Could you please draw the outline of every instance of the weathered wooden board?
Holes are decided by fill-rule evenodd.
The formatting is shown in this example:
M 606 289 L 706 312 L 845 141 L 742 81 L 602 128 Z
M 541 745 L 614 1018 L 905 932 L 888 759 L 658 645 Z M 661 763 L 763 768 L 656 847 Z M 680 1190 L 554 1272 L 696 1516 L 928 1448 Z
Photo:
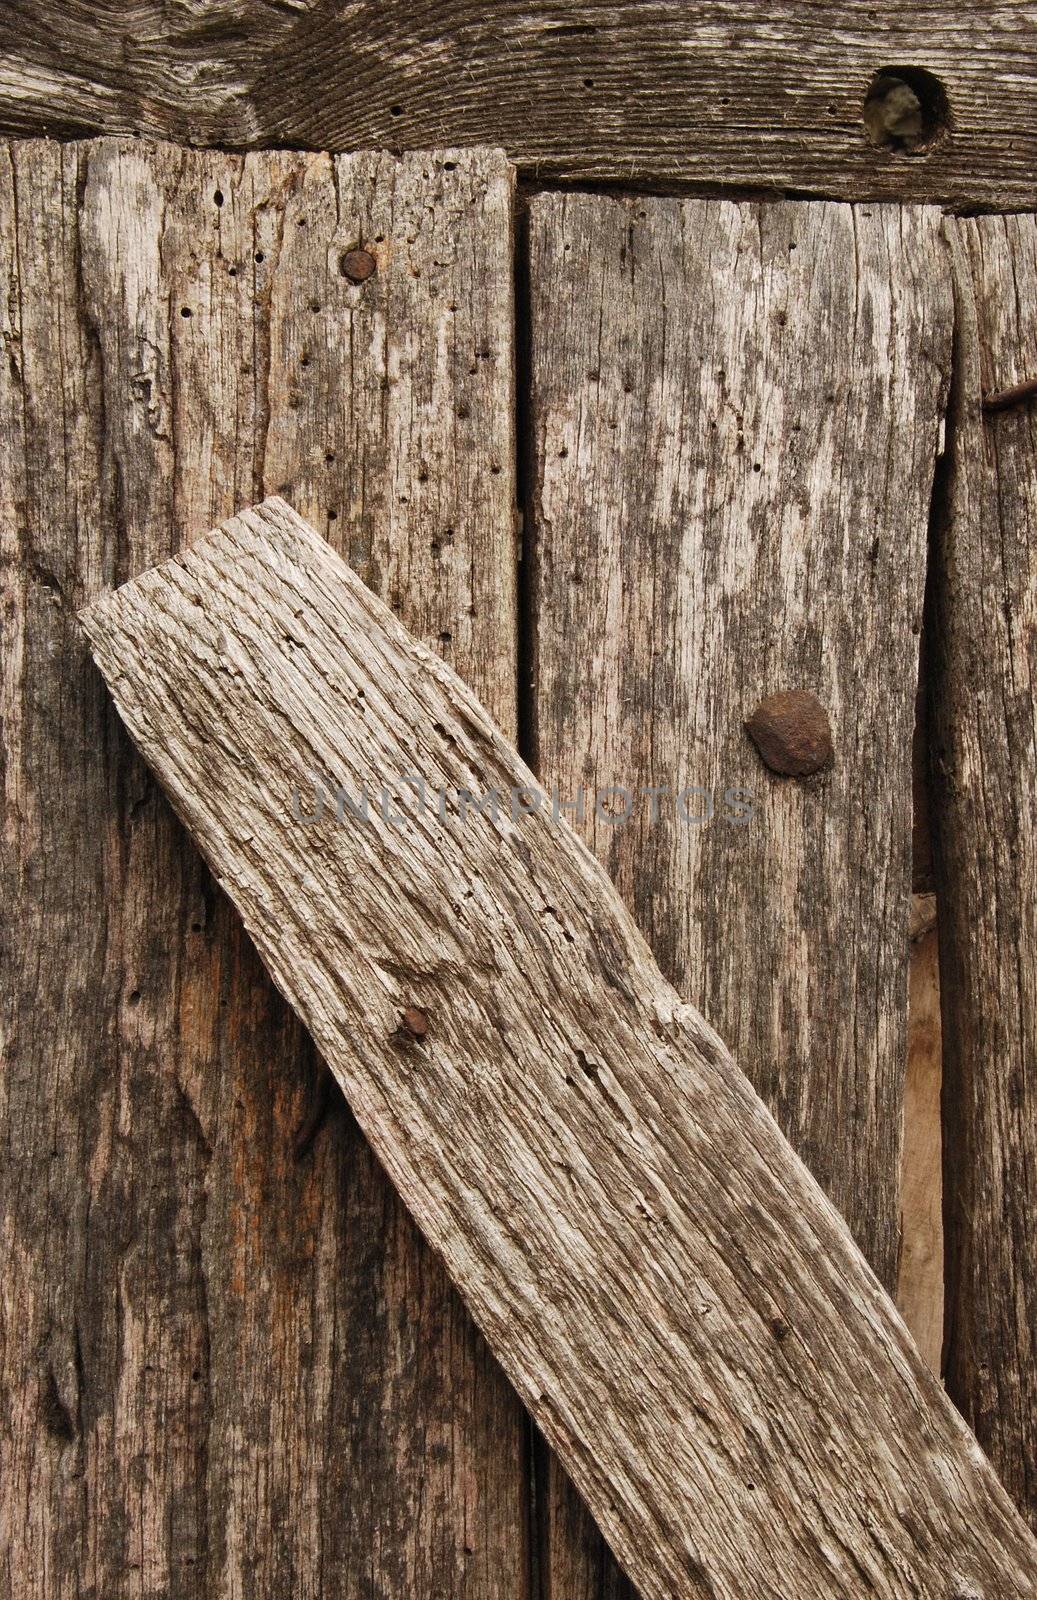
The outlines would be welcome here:
M 569 0 L 506 0 L 491 7 L 464 0 L 351 4 L 343 0 L 296 0 L 280 6 L 245 0 L 176 7 L 144 0 L 114 10 L 93 0 L 69 8 L 55 0 L 13 0 L 0 23 L 0 119 L 7 130 L 25 133 L 145 132 L 193 142 L 244 146 L 287 144 L 344 150 L 497 143 L 530 174 L 541 178 L 674 185 L 728 184 L 853 199 L 885 197 L 991 208 L 1037 205 L 1037 12 L 1030 0 L 946 7 L 895 1 L 878 9 L 867 0 L 780 6 L 724 0 L 667 6 L 648 0 L 625 4 Z M 928 70 L 940 133 L 914 150 L 872 144 L 863 109 L 875 76 L 899 68 Z M 886 130 L 912 127 L 886 114 Z
M 569 803 L 585 790 L 585 819 L 571 818 L 614 877 L 667 974 L 720 1031 L 789 1137 L 839 1206 L 887 1288 L 896 1284 L 901 1224 L 899 1177 L 907 1034 L 912 732 L 929 503 L 950 359 L 951 309 L 936 214 L 879 208 L 543 196 L 530 214 L 534 741 L 540 778 Z M 762 697 L 790 687 L 816 691 L 835 724 L 835 768 L 804 785 L 766 770 L 743 726 Z M 636 795 L 630 820 L 617 822 L 595 806 L 595 791 L 616 785 Z M 734 787 L 755 797 L 752 817 L 728 823 L 725 793 Z M 674 796 L 687 785 L 708 790 L 685 805 L 690 816 L 715 808 L 705 826 L 683 821 Z M 542 1491 L 548 1505 L 568 1497 L 564 1483 Z
M 646 1600 L 818 1597 L 842 1593 L 1031 1596 L 1037 1546 L 836 1213 L 710 1028 L 666 983 L 608 877 L 575 835 L 543 806 L 524 818 L 516 802 L 536 781 L 456 674 L 408 633 L 319 536 L 275 497 L 87 609 L 82 620 L 123 717 L 242 916 L 270 971 L 345 1088 L 359 1123 Z M 341 799 L 311 818 L 306 802 L 319 785 Z
M 894 1285 L 899 1241 L 898 1180 L 906 1032 L 911 823 L 911 741 L 929 504 L 950 360 L 949 276 L 941 271 L 940 218 L 929 210 L 542 195 L 531 208 L 534 700 L 536 762 L 543 781 L 569 803 L 585 790 L 584 835 L 616 881 L 666 972 L 727 1039 L 790 1139 L 840 1208 L 883 1282 Z M 764 696 L 791 688 L 814 691 L 832 720 L 835 764 L 806 781 L 775 774 L 765 766 L 743 725 Z M 595 806 L 595 792 L 614 785 L 631 793 Z
M 952 469 L 946 504 L 938 524 L 934 584 L 938 670 L 934 677 L 935 785 L 944 1031 L 946 1177 L 948 1236 L 947 1384 L 1022 1507 L 1037 1521 L 1037 1090 L 1033 1079 L 1037 1054 L 1037 751 L 1033 700 L 1037 664 L 1037 414 L 1032 405 L 984 415 L 980 398 L 1035 375 L 1037 344 L 1037 218 L 965 222 L 950 229 L 956 253 L 958 326 Z
M 437 1263 L 424 1246 L 295 1024 L 111 713 L 70 619 L 75 608 L 253 497 L 282 485 L 432 646 L 450 655 L 508 729 L 514 725 L 513 442 L 511 173 L 493 152 L 410 157 L 231 156 L 104 140 L 95 146 L 12 145 L 0 151 L 0 493 L 3 497 L 4 1071 L 1 1077 L 3 1243 L 0 1570 L 10 1595 L 405 1596 L 527 1600 L 525 1418 Z M 342 275 L 342 254 L 360 244 L 376 256 L 377 272 L 361 285 Z

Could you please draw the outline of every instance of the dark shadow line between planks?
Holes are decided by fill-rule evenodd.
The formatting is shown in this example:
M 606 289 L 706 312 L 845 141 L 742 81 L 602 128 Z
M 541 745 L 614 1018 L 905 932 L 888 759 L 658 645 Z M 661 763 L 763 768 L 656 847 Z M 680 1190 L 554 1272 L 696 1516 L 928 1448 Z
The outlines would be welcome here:
M 517 534 L 515 551 L 517 608 L 515 674 L 516 712 L 516 747 L 531 770 L 538 772 L 538 737 L 535 677 L 536 602 L 534 576 L 534 534 L 533 497 L 535 448 L 532 433 L 532 371 L 531 266 L 529 254 L 528 195 L 516 188 L 513 218 L 513 341 L 515 481 Z M 524 1486 L 527 1526 L 527 1580 L 529 1600 L 550 1600 L 550 1572 L 547 1517 L 549 1484 L 547 1447 L 532 1417 L 527 1413 L 524 1434 Z
M 914 741 L 920 741 L 921 782 L 917 781 L 914 754 L 912 761 L 912 854 L 909 896 L 932 894 L 934 902 L 937 949 L 938 1004 L 941 1030 L 946 1026 L 947 990 L 941 979 L 939 951 L 948 934 L 944 883 L 939 868 L 936 840 L 939 824 L 940 799 L 939 754 L 934 718 L 941 668 L 939 609 L 937 591 L 941 566 L 944 531 L 949 513 L 955 437 L 959 325 L 956 305 L 952 304 L 951 350 L 943 417 L 944 431 L 942 448 L 935 458 L 928 514 L 921 630 L 918 651 Z M 946 1363 L 950 1299 L 946 1290 L 951 1266 L 947 1224 L 948 1196 L 947 1175 L 948 1127 L 942 1044 L 938 1052 L 942 1087 L 938 1129 L 941 1143 L 939 1204 L 942 1226 L 942 1329 L 937 1374 L 943 1382 Z M 906 1073 L 910 1073 L 911 1028 L 914 991 L 909 979 Z M 900 1194 L 903 1207 L 907 1173 L 904 1163 L 906 1139 L 901 1152 Z M 902 1262 L 906 1242 L 902 1220 L 899 1253 Z M 897 1305 L 902 1307 L 899 1261 Z M 909 975 L 914 957 L 913 947 L 909 947 Z
M 533 500 L 535 477 L 535 442 L 533 434 L 532 328 L 531 317 L 531 271 L 527 195 L 517 192 L 514 217 L 514 309 L 513 348 L 515 395 L 516 499 L 519 524 L 517 547 L 517 645 L 516 666 L 517 750 L 529 767 L 539 775 L 539 735 L 536 702 L 535 525 Z
M 943 853 L 940 839 L 947 777 L 939 735 L 939 704 L 945 664 L 943 626 L 946 614 L 944 589 L 947 577 L 948 541 L 953 511 L 951 493 L 957 455 L 961 411 L 963 330 L 957 285 L 952 300 L 951 359 L 944 418 L 944 449 L 936 464 L 930 504 L 923 616 L 923 637 L 926 647 L 926 701 L 928 790 L 933 892 L 936 904 L 940 986 L 940 1020 L 945 1040 L 954 1020 L 949 1012 L 951 972 L 949 944 L 952 932 L 946 912 L 947 885 L 942 872 Z M 961 1141 L 954 1114 L 959 1084 L 951 1081 L 945 1050 L 942 1054 L 941 1104 L 940 1108 L 943 1244 L 943 1324 L 939 1377 L 945 1378 L 954 1332 L 958 1262 L 954 1199 L 960 1179 L 954 1158 Z

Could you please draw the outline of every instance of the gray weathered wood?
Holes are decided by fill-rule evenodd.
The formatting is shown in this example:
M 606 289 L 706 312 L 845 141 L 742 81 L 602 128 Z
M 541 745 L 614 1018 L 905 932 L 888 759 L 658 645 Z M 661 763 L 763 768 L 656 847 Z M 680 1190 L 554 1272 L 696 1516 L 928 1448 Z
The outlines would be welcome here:
M 376 5 L 314 0 L 272 6 L 261 0 L 218 0 L 200 7 L 139 0 L 114 10 L 93 0 L 71 7 L 54 0 L 13 0 L 0 23 L 0 118 L 5 129 L 22 133 L 144 132 L 193 142 L 244 146 L 288 144 L 345 150 L 498 143 L 531 177 L 677 185 L 726 184 L 854 199 L 886 197 L 968 206 L 1021 207 L 1037 205 L 1037 14 L 1030 0 L 951 7 L 865 0 L 805 5 L 692 0 L 677 6 L 561 0 L 505 0 L 490 7 L 470 0 L 386 0 Z M 896 67 L 925 68 L 938 79 L 951 111 L 943 136 L 913 153 L 874 146 L 866 129 L 864 104 L 875 75 Z
M 527 1600 L 525 1420 L 513 1395 L 286 1009 L 110 711 L 70 616 L 99 590 L 138 571 L 249 498 L 288 484 L 297 500 L 421 636 L 453 659 L 508 729 L 514 724 L 513 465 L 511 172 L 494 152 L 407 157 L 233 156 L 106 140 L 95 145 L 11 144 L 0 149 L 0 531 L 3 541 L 4 918 L 0 1197 L 4 1228 L 0 1442 L 0 1589 L 13 1596 L 377 1596 Z M 377 256 L 377 273 L 360 287 L 341 275 L 340 255 L 359 243 Z
M 712 1031 L 666 982 L 606 874 L 574 834 L 548 812 L 463 811 L 462 794 L 507 796 L 536 782 L 454 671 L 411 637 L 330 548 L 280 500 L 272 498 L 86 610 L 83 623 L 123 718 L 239 911 L 273 976 L 344 1087 L 360 1125 L 645 1598 L 872 1595 L 976 1595 L 991 1600 L 1032 1595 L 1037 1546 L 834 1210 Z M 317 782 L 342 795 L 342 808 L 307 821 L 304 800 Z M 400 780 L 408 772 L 427 785 L 425 809 Z
M 532 205 L 531 224 L 535 752 L 542 780 L 568 801 L 587 790 L 583 833 L 617 883 L 667 974 L 723 1034 L 797 1150 L 830 1193 L 886 1286 L 895 1284 L 899 1237 L 898 1179 L 906 1033 L 911 820 L 911 739 L 929 507 L 950 359 L 951 309 L 936 213 L 883 208 L 543 196 Z M 761 699 L 786 688 L 814 691 L 834 726 L 835 764 L 806 782 L 774 774 L 762 762 L 743 725 Z M 700 827 L 683 820 L 674 796 L 687 785 L 708 790 L 714 818 Z M 636 792 L 629 822 L 618 823 L 594 805 L 594 792 L 615 784 Z M 726 821 L 728 789 L 748 790 L 755 803 L 749 821 Z M 709 801 L 694 795 L 685 810 L 702 815 Z M 645 787 L 667 788 L 654 809 Z
M 1032 404 L 984 416 L 981 393 L 1002 390 L 1037 374 L 1037 219 L 1026 217 L 962 223 L 950 229 L 956 256 L 958 327 L 951 475 L 937 537 L 934 590 L 938 670 L 934 676 L 935 794 L 945 1061 L 945 1176 L 948 1234 L 947 1383 L 1020 1505 L 1037 1522 L 1037 1104 L 1033 1069 L 1037 1056 L 1037 763 L 1033 691 L 1037 665 L 1037 413 Z
M 722 1033 L 798 1150 L 838 1204 L 888 1289 L 896 1283 L 900 1236 L 900 1145 L 907 1043 L 911 732 L 930 493 L 950 356 L 950 305 L 936 215 L 889 209 L 539 196 L 530 217 L 534 733 L 539 775 L 570 801 L 587 789 L 583 833 L 621 889 L 666 972 Z M 775 690 L 804 687 L 818 692 L 835 722 L 835 766 L 806 787 L 765 770 L 743 727 L 758 702 Z M 596 814 L 593 791 L 613 785 L 670 787 L 653 822 L 650 800 L 639 796 L 629 823 Z M 673 794 L 686 784 L 708 788 L 716 818 L 701 828 L 680 821 Z M 756 811 L 744 827 L 722 820 L 729 786 L 752 792 Z M 549 1485 L 542 1499 L 566 1505 L 566 1485 Z

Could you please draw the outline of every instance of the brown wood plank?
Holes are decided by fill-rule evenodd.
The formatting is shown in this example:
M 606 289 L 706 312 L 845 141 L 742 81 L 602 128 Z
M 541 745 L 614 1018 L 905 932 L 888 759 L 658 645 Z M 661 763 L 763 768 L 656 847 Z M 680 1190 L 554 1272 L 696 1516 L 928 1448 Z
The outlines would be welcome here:
M 316 532 L 274 497 L 84 612 L 92 647 L 125 721 L 251 932 L 273 977 L 311 1032 L 387 1170 L 647 1600 L 763 1600 L 781 1592 L 812 1600 L 840 1593 L 969 1595 L 1001 1600 L 1032 1595 L 1037 1545 L 834 1210 L 706 1022 L 667 984 L 608 877 L 575 834 L 544 809 L 524 819 L 506 802 L 536 782 L 463 681 L 408 633 Z M 390 783 L 395 804 L 302 819 L 315 774 L 353 800 Z M 421 807 L 395 775 L 410 769 L 444 800 Z
M 509 728 L 514 720 L 511 172 L 498 154 L 342 158 L 191 153 L 128 142 L 5 145 L 0 180 L 4 360 L 0 369 L 0 492 L 3 496 L 5 854 L 3 1184 L 3 1589 L 13 1595 L 392 1595 L 527 1600 L 524 1420 L 519 1405 L 255 956 L 105 704 L 70 617 L 83 600 L 161 557 L 246 498 L 283 485 L 431 645 L 452 657 Z M 376 274 L 357 285 L 341 273 L 342 253 L 360 244 L 377 257 Z
M 899 1181 L 906 1033 L 913 701 L 926 555 L 928 506 L 950 355 L 950 307 L 935 215 L 889 209 L 542 196 L 531 207 L 534 743 L 540 779 L 570 803 L 585 790 L 586 818 L 576 824 L 614 878 L 667 974 L 716 1026 L 798 1150 L 840 1208 L 887 1288 L 895 1285 L 900 1235 Z M 743 727 L 764 696 L 788 688 L 815 691 L 834 724 L 835 766 L 805 783 L 767 771 Z M 626 824 L 595 813 L 594 790 L 618 784 L 637 796 Z M 690 816 L 713 804 L 714 818 L 702 827 L 682 820 L 674 796 L 688 784 L 709 791 L 685 803 Z M 729 788 L 753 795 L 749 822 L 727 822 Z M 548 1507 L 568 1496 L 564 1483 L 541 1491 Z M 648 786 L 665 787 L 654 822 Z
M 944 1307 L 944 1236 L 942 1210 L 942 1044 L 939 974 L 939 941 L 934 894 L 913 894 L 909 976 L 909 1023 L 904 1095 L 904 1138 L 901 1193 L 902 1245 L 897 1278 L 896 1302 L 918 1347 L 936 1374 L 942 1371 Z
M 1034 807 L 1037 767 L 1033 690 L 1037 661 L 1037 413 L 1031 403 L 984 415 L 981 397 L 1037 375 L 1037 218 L 1023 217 L 964 223 L 950 229 L 956 256 L 958 325 L 952 472 L 938 538 L 935 586 L 939 669 L 934 679 L 936 845 L 941 903 L 941 971 L 944 1009 L 946 1184 L 948 1236 L 947 1383 L 1030 1521 L 1037 1521 L 1037 1116 L 1033 1076 L 1037 1050 L 1037 830 Z
M 929 691 L 928 638 L 933 626 L 930 606 L 923 629 L 913 746 L 912 894 L 910 928 L 908 1031 L 904 1097 L 904 1130 L 901 1181 L 902 1234 L 896 1301 L 918 1346 L 935 1372 L 942 1372 L 944 1308 L 943 1147 L 942 1112 L 942 1033 L 939 974 L 939 935 L 931 834 Z M 934 486 L 934 503 L 941 498 L 947 465 L 946 450 Z
M 490 7 L 467 0 L 386 0 L 376 5 L 316 0 L 274 7 L 259 0 L 222 0 L 198 8 L 138 0 L 118 10 L 94 0 L 70 7 L 55 0 L 10 0 L 0 23 L 0 126 L 19 133 L 143 132 L 198 143 L 254 146 L 286 144 L 343 150 L 459 144 L 500 144 L 529 176 L 543 180 L 605 180 L 630 186 L 723 184 L 851 199 L 889 198 L 995 208 L 1037 205 L 1037 28 L 1031 0 L 950 7 L 896 0 L 879 8 L 867 0 L 780 6 L 725 0 L 672 5 L 581 0 L 505 0 Z M 950 107 L 940 132 L 921 149 L 892 148 L 870 142 L 902 126 L 911 139 L 913 108 L 865 117 L 864 106 L 877 74 L 895 68 L 924 69 L 938 82 L 932 101 Z

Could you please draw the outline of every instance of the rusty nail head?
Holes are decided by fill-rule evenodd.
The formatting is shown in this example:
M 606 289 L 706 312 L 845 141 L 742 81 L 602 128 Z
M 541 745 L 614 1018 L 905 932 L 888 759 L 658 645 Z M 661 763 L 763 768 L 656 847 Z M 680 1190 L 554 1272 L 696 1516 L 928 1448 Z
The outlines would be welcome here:
M 357 284 L 365 282 L 375 273 L 377 264 L 375 258 L 369 251 L 359 248 L 346 251 L 340 259 L 340 272 L 350 281 Z
M 831 726 L 825 708 L 812 692 L 801 690 L 775 692 L 761 701 L 744 725 L 766 766 L 776 773 L 801 778 L 817 773 L 831 764 L 834 756 Z
M 427 1036 L 429 1024 L 427 1014 L 419 1008 L 413 1005 L 408 1005 L 401 1014 L 401 1030 L 415 1040 L 422 1040 Z

